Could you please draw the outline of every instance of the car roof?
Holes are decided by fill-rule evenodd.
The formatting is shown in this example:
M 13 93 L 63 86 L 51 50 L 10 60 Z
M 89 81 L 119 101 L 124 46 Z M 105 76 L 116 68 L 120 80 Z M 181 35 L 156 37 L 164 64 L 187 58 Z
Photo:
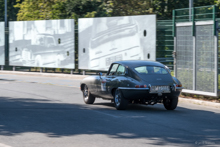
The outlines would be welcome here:
M 125 66 L 127 66 L 131 68 L 133 68 L 141 66 L 146 66 L 146 65 L 150 66 L 154 66 L 165 67 L 165 65 L 159 62 L 154 61 L 140 60 L 125 60 L 123 61 L 118 61 L 113 63 L 117 63 Z

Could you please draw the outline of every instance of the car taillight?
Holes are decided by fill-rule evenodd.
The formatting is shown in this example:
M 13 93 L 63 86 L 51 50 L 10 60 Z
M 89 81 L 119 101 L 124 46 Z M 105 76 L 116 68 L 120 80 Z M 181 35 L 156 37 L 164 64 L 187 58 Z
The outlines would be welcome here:
M 106 83 L 105 79 L 104 81 L 103 79 L 102 83 Z
M 135 85 L 135 88 L 146 88 L 148 86 L 144 85 Z
M 180 85 L 176 85 L 176 87 L 182 87 L 181 83 Z

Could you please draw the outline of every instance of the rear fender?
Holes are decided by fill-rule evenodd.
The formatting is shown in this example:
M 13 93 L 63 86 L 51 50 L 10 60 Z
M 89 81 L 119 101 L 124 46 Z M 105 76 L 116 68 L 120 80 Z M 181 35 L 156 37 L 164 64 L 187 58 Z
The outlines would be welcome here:
M 177 85 L 182 85 L 180 81 L 175 77 L 172 77 Z
M 111 91 L 112 96 L 114 97 L 114 94 L 117 88 L 113 88 Z

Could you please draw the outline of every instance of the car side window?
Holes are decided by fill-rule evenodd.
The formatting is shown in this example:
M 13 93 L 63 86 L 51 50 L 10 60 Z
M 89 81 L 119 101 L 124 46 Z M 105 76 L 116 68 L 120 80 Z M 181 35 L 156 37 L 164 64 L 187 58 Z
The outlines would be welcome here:
M 118 64 L 114 64 L 111 68 L 110 73 L 109 71 L 109 75 L 115 75 L 116 73 L 117 67 L 118 69 Z
M 146 66 L 142 66 L 140 67 L 136 67 L 135 70 L 139 73 L 146 73 L 147 75 L 148 71 L 146 68 Z
M 165 68 L 161 67 L 153 66 L 140 66 L 142 67 L 138 67 L 134 68 L 135 70 L 136 71 L 140 74 L 167 74 L 168 72 Z
M 116 73 L 118 75 L 125 75 L 125 67 L 121 65 L 119 65 L 119 66 Z

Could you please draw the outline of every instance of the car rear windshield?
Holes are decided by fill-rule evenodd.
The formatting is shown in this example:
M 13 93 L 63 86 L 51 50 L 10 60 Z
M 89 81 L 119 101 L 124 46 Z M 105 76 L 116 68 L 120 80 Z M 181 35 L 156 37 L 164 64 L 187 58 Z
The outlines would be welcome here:
M 141 74 L 168 74 L 168 72 L 165 68 L 154 66 L 142 66 L 134 68 L 135 70 L 136 71 Z

